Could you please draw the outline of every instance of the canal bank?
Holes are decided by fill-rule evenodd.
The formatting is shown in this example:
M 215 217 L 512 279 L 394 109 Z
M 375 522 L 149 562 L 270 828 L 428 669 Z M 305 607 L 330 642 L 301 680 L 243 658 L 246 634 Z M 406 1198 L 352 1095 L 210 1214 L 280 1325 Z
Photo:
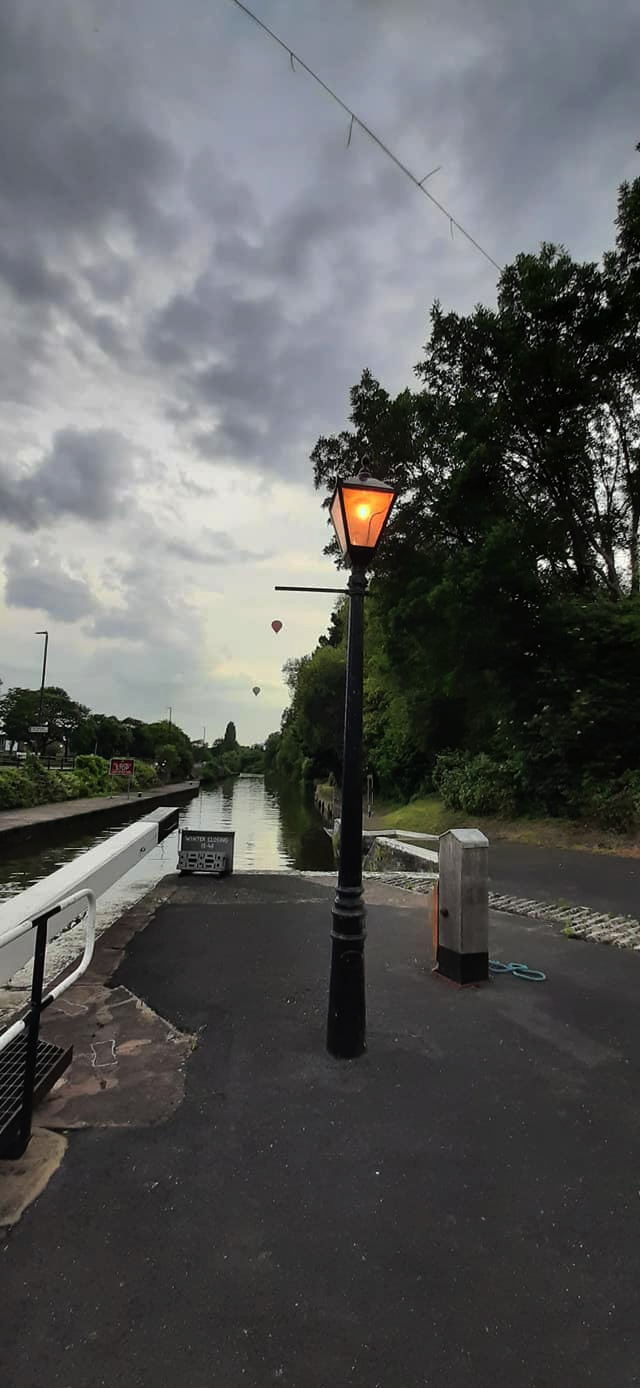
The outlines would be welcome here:
M 584 948 L 547 927 L 505 916 L 491 918 L 492 953 L 546 972 L 544 985 L 505 976 L 485 988 L 462 992 L 431 978 L 425 902 L 380 883 L 368 883 L 369 1051 L 357 1062 L 336 1063 L 324 1051 L 332 881 L 319 875 L 239 873 L 223 881 L 169 876 L 102 938 L 91 987 L 105 989 L 92 1010 L 88 993 L 73 989 L 56 1024 L 75 1028 L 78 1071 L 72 1109 L 61 1085 L 37 1121 L 68 1129 L 68 1150 L 43 1193 L 4 1239 L 5 1378 L 40 1388 L 42 1374 L 71 1388 L 116 1381 L 142 1388 L 185 1379 L 191 1388 L 223 1384 L 408 1388 L 446 1383 L 454 1388 L 520 1388 L 590 1379 L 623 1388 L 634 1381 L 640 1344 L 635 1302 L 639 1270 L 634 1077 L 640 1060 L 636 1007 L 640 961 L 600 947 Z M 141 1057 L 156 1051 L 175 1078 L 162 1095 L 140 1075 Z
M 67 831 L 95 822 L 98 816 L 106 822 L 115 819 L 135 818 L 138 814 L 165 803 L 173 804 L 177 798 L 198 794 L 199 783 L 196 779 L 157 787 L 147 791 L 104 797 L 95 797 L 59 802 L 0 812 L 0 844 L 18 836 L 22 839 L 33 838 L 43 833 L 48 837 L 58 830 L 64 835 Z

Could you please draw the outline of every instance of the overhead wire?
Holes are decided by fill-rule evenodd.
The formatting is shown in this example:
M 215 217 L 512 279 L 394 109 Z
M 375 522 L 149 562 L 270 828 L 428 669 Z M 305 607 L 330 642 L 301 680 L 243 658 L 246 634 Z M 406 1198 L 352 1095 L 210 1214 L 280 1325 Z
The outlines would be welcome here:
M 445 206 L 424 185 L 427 179 L 437 172 L 441 165 L 429 172 L 421 181 L 386 144 L 299 55 L 262 20 L 240 0 L 233 0 L 234 5 L 242 11 L 288 55 L 292 71 L 296 71 L 295 63 L 308 74 L 347 115 L 350 119 L 347 147 L 350 147 L 354 124 L 358 126 L 368 137 L 396 166 L 427 199 L 447 218 L 452 239 L 455 228 L 500 274 L 503 268 L 490 253 Z

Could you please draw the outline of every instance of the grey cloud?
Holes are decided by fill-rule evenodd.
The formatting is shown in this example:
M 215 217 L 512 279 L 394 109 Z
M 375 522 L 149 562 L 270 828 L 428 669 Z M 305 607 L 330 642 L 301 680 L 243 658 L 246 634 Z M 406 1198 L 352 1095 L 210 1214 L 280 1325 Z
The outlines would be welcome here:
M 82 357 L 82 335 L 120 362 L 128 355 L 121 331 L 115 325 L 88 310 L 79 291 L 81 274 L 104 300 L 121 298 L 131 281 L 131 267 L 107 248 L 108 234 L 131 241 L 148 257 L 174 250 L 184 228 L 175 195 L 183 169 L 170 141 L 155 131 L 137 103 L 126 60 L 121 54 L 116 68 L 87 42 L 87 31 L 73 7 L 43 7 L 32 0 L 6 0 L 0 7 L 0 276 L 23 315 L 23 322 L 0 326 L 9 354 L 19 333 L 31 344 L 21 371 L 12 373 L 12 391 L 17 400 L 33 399 L 34 366 L 47 364 L 58 343 L 56 314 L 69 315 L 73 331 L 68 350 Z M 87 243 L 92 246 L 95 262 L 86 269 Z
M 179 170 L 173 148 L 132 113 L 126 88 L 119 95 L 111 74 L 101 68 L 95 52 L 89 57 L 71 23 L 61 24 L 53 6 L 48 14 L 16 0 L 5 0 L 0 17 L 0 176 L 0 199 L 5 227 L 42 226 L 45 230 L 76 234 L 81 227 L 91 231 L 121 219 L 149 245 L 171 243 L 174 218 L 164 210 L 161 200 Z M 94 91 L 86 89 L 89 79 Z
M 118 601 L 104 603 L 96 614 L 90 631 L 96 638 L 145 646 L 150 659 L 155 660 L 159 650 L 173 648 L 173 663 L 180 652 L 180 661 L 191 666 L 200 647 L 199 622 L 189 605 L 183 586 L 177 588 L 173 569 L 167 558 L 165 549 L 156 544 L 148 558 L 143 555 L 133 560 L 112 561 L 112 580 L 118 591 Z
M 183 560 L 188 563 L 217 566 L 248 562 L 254 562 L 268 557 L 266 552 L 259 552 L 240 547 L 231 536 L 224 532 L 215 532 L 205 530 L 197 541 L 183 540 L 164 537 L 163 547 L 166 552 Z
M 640 15 L 636 0 L 618 0 L 613 10 L 584 0 L 542 0 L 533 8 L 527 0 L 478 0 L 471 10 L 464 0 L 436 0 L 427 8 L 404 0 L 403 5 L 412 40 L 397 68 L 397 100 L 392 121 L 380 134 L 400 153 L 417 149 L 416 131 L 425 131 L 429 160 L 445 167 L 429 186 L 502 264 L 523 249 L 535 249 L 541 239 L 566 241 L 575 254 L 594 254 L 602 250 L 601 236 L 611 235 L 613 200 L 637 136 L 636 100 Z M 390 31 L 395 28 L 392 11 L 383 0 L 371 0 Z M 414 45 L 422 39 L 432 59 L 424 65 L 414 63 Z M 441 214 L 425 205 L 427 224 L 436 235 Z M 406 162 L 418 172 L 419 160 L 410 156 Z
M 46 551 L 40 555 L 34 553 L 32 547 L 26 548 L 15 546 L 10 549 L 5 558 L 5 573 L 6 577 L 5 600 L 9 607 L 43 610 L 51 618 L 67 623 L 73 623 L 93 613 L 98 605 L 86 578 L 72 575 L 57 558 Z
M 84 269 L 84 276 L 89 283 L 94 293 L 98 298 L 111 302 L 120 300 L 128 294 L 132 284 L 134 272 L 132 264 L 122 257 L 115 254 L 111 254 Z
M 229 459 L 249 461 L 253 460 L 259 447 L 261 436 L 260 429 L 246 418 L 235 418 L 229 417 L 225 422 L 217 424 L 214 428 L 194 433 L 192 437 L 192 445 L 200 458 L 213 463 L 223 463 Z
M 257 206 L 255 195 L 245 182 L 227 175 L 221 177 L 220 161 L 211 148 L 200 150 L 191 163 L 187 177 L 187 188 L 195 208 L 207 218 L 212 217 L 216 237 L 222 237 L 228 229 L 235 236 L 257 233 L 262 225 L 262 219 Z
M 176 295 L 159 311 L 153 315 L 147 326 L 145 341 L 147 352 L 158 364 L 172 366 L 189 361 L 194 348 L 201 344 L 210 342 L 212 327 L 212 306 L 201 301 L 196 284 L 192 295 L 181 293 Z
M 90 318 L 86 325 L 88 330 L 101 350 L 107 355 L 123 363 L 129 356 L 129 348 L 121 329 L 115 320 L 106 314 L 99 314 Z
M 92 633 L 95 637 L 123 641 L 140 642 L 148 640 L 153 637 L 154 625 L 151 614 L 143 610 L 136 612 L 115 608 L 99 613 L 92 625 Z
M 50 450 L 33 469 L 16 473 L 0 467 L 0 502 L 5 518 L 26 530 L 34 530 L 56 518 L 77 517 L 90 521 L 107 520 L 116 514 L 132 480 L 131 462 L 125 441 L 117 432 L 105 429 L 88 431 L 65 429 L 56 433 Z
M 23 251 L 12 253 L 0 247 L 0 276 L 17 299 L 29 304 L 44 303 L 48 305 L 66 305 L 73 301 L 74 294 L 73 284 L 66 275 L 54 271 L 48 267 L 38 251 L 27 253 Z
M 337 423 L 350 385 L 365 363 L 359 353 L 349 360 L 349 317 L 376 295 L 375 273 L 368 275 L 368 254 L 357 247 L 359 235 L 369 216 L 365 201 L 354 194 L 349 170 L 343 169 L 341 179 L 334 180 L 334 200 L 327 199 L 322 182 L 264 229 L 261 246 L 252 251 L 250 266 L 244 237 L 226 235 L 224 267 L 219 262 L 220 242 L 215 242 L 209 266 L 151 317 L 146 333 L 147 349 L 159 365 L 178 367 L 167 409 L 170 419 L 189 430 L 190 442 L 200 456 L 213 462 L 234 459 L 287 475 L 299 468 L 300 451 L 313 445 L 313 433 Z M 402 215 L 403 203 L 396 182 L 383 165 L 374 175 L 374 189 L 392 220 Z M 305 304 L 305 289 L 313 290 L 314 261 L 329 273 L 338 296 L 329 316 L 313 291 Z M 357 191 L 371 184 L 371 172 L 355 169 Z M 333 403 L 332 419 L 327 420 L 327 400 Z M 359 253 L 358 271 L 353 270 Z

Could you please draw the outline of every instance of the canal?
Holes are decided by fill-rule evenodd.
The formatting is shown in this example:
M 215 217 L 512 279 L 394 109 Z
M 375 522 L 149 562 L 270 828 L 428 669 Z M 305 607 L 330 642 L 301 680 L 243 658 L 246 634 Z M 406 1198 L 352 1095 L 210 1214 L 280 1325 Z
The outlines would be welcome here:
M 204 789 L 180 809 L 180 824 L 185 827 L 235 830 L 235 869 L 240 870 L 306 870 L 329 871 L 333 869 L 332 845 L 311 798 L 304 797 L 298 787 L 281 783 L 267 784 L 261 776 L 243 776 L 210 789 Z M 0 901 L 14 895 L 115 833 L 120 826 L 114 822 L 98 831 L 80 833 L 70 825 L 68 837 L 47 844 L 45 828 L 37 837 L 24 840 L 22 850 L 15 838 L 3 845 L 0 866 Z M 98 901 L 98 923 L 101 930 L 136 901 L 162 877 L 176 870 L 178 835 L 176 831 L 132 869 Z

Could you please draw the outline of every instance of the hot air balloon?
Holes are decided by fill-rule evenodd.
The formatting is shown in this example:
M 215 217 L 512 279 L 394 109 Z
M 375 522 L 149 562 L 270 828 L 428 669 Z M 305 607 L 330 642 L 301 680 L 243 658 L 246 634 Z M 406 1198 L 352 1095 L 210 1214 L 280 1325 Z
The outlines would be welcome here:
M 252 691 L 254 695 L 254 696 L 258 696 L 261 691 L 259 686 L 254 686 Z
M 283 624 L 281 621 L 276 619 L 277 620 L 272 621 L 271 625 L 274 632 L 278 634 L 282 628 Z

